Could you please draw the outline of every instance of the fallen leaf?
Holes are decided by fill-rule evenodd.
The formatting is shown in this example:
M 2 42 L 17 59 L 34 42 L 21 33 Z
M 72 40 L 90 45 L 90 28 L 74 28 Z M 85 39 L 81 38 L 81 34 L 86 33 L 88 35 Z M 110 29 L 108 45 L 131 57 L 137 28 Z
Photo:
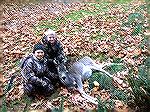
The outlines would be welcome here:
M 95 92 L 99 90 L 99 87 L 94 87 L 93 90 L 93 92 Z
M 3 89 L 0 85 L 0 98 L 3 94 Z
M 96 81 L 93 82 L 94 86 L 99 87 L 99 83 Z

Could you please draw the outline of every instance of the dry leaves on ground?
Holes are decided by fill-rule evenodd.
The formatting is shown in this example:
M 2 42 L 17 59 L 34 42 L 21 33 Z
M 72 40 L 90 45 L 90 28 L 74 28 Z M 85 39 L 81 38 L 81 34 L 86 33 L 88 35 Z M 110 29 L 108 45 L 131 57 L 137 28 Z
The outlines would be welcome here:
M 141 13 L 145 19 L 143 26 L 145 27 L 149 26 L 147 13 L 144 9 L 138 10 L 139 7 L 146 4 L 139 1 L 139 2 L 123 5 L 125 4 L 118 4 L 114 6 L 113 4 L 109 4 L 105 6 L 101 4 L 94 5 L 81 3 L 63 4 L 52 3 L 30 4 L 27 5 L 5 4 L 2 5 L 3 9 L 3 27 L 1 35 L 3 39 L 3 67 L 4 79 L 7 80 L 3 82 L 6 86 L 10 78 L 15 72 L 19 72 L 18 64 L 20 59 L 31 52 L 33 45 L 41 39 L 46 28 L 45 27 L 46 25 L 50 27 L 51 24 L 57 27 L 56 31 L 59 39 L 62 43 L 64 47 L 64 51 L 66 55 L 71 56 L 75 56 L 92 55 L 94 53 L 96 56 L 100 54 L 104 54 L 107 59 L 113 61 L 114 57 L 121 59 L 128 65 L 135 66 L 135 76 L 137 72 L 136 66 L 142 64 L 142 63 L 146 56 L 144 53 L 148 50 L 147 45 L 143 44 L 144 36 L 142 35 L 132 35 L 134 28 L 131 24 L 131 27 L 123 26 L 123 22 L 128 22 L 128 18 L 130 14 L 135 13 Z M 67 112 L 68 105 L 75 106 L 74 109 L 77 111 L 79 108 L 84 110 L 89 108 L 94 109 L 96 107 L 88 102 L 84 99 L 78 94 L 71 94 L 65 89 L 61 90 L 62 95 L 70 95 L 70 100 L 64 102 L 64 105 Z M 9 101 L 22 98 L 21 97 L 22 92 L 21 85 L 17 82 L 21 79 L 18 78 L 14 85 L 17 85 L 13 89 L 9 91 L 8 100 Z M 121 89 L 128 88 L 128 84 L 124 80 L 124 75 L 128 75 L 128 73 L 119 73 L 114 75 L 113 82 L 117 87 Z M 95 87 L 93 89 L 93 94 L 91 91 L 91 96 L 101 96 L 101 98 L 105 100 L 110 98 L 109 92 L 105 91 L 106 90 L 102 91 L 97 82 L 94 82 Z M 68 15 L 75 12 L 82 11 L 84 12 L 81 12 L 83 17 L 75 21 L 71 18 L 64 18 Z M 50 106 L 60 104 L 60 99 L 56 99 L 56 101 L 49 102 L 43 103 Z M 56 20 L 58 17 L 67 22 L 56 23 Z M 149 35 L 149 31 L 147 29 L 143 29 L 144 35 Z M 86 15 L 86 11 L 91 12 L 95 12 L 90 15 Z M 88 83 L 85 83 L 84 87 L 87 92 Z M 105 11 L 101 10 L 100 6 L 107 10 Z M 97 59 L 97 62 L 104 61 Z M 120 101 L 119 103 L 115 105 L 121 105 Z M 44 27 L 38 27 L 41 25 Z M 130 7 L 126 6 L 130 5 Z M 20 93 L 20 95 L 17 94 Z M 123 108 L 121 104 L 122 109 Z

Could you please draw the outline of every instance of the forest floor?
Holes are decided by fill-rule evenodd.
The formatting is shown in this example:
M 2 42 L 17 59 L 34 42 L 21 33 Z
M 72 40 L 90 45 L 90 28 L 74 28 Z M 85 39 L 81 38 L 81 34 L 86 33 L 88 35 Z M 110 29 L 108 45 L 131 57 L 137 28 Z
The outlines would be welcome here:
M 3 71 L 4 81 L 3 79 L 4 93 L 3 100 L 2 111 L 13 112 L 23 112 L 27 111 L 34 112 L 57 111 L 73 112 L 92 111 L 98 111 L 102 112 L 109 111 L 113 109 L 118 112 L 135 111 L 136 107 L 135 105 L 130 111 L 128 98 L 131 94 L 132 90 L 127 80 L 127 76 L 130 75 L 129 70 L 131 66 L 135 77 L 138 73 L 139 69 L 138 67 L 143 64 L 144 60 L 149 56 L 149 41 L 148 37 L 150 34 L 148 27 L 149 27 L 148 12 L 148 6 L 146 2 L 138 1 L 122 3 L 109 2 L 89 3 L 82 3 L 78 2 L 72 3 L 47 3 L 49 2 L 23 4 L 11 3 L 4 3 L 1 5 L 3 8 L 3 19 L 2 23 L 3 27 L 1 30 L 3 39 L 3 67 L 1 67 L 1 71 Z M 43 37 L 43 33 L 48 28 L 53 29 L 58 34 L 58 39 L 62 42 L 66 56 L 71 59 L 79 59 L 84 56 L 89 56 L 95 60 L 95 62 L 100 64 L 109 62 L 116 63 L 123 63 L 125 66 L 112 66 L 105 69 L 114 76 L 112 79 L 101 73 L 94 73 L 90 80 L 84 82 L 84 88 L 86 92 L 92 96 L 97 97 L 100 99 L 99 105 L 95 105 L 88 102 L 88 101 L 81 97 L 79 93 L 71 93 L 65 88 L 58 88 L 58 91 L 49 98 L 37 98 L 36 100 L 32 101 L 23 94 L 19 64 L 21 58 L 32 52 L 33 45 L 39 41 Z M 10 89 L 8 83 L 12 76 L 16 76 Z M 99 85 L 98 87 L 93 84 L 95 80 Z

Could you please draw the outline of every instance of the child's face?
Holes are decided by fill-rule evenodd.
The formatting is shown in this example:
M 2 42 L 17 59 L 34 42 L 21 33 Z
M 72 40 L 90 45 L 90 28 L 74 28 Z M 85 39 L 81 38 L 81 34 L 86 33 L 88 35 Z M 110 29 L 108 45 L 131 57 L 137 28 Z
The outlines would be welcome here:
M 56 38 L 54 34 L 51 34 L 47 35 L 47 37 L 48 41 L 52 44 L 54 44 L 56 40 Z
M 44 58 L 44 51 L 42 50 L 36 50 L 34 54 L 37 59 L 41 59 Z

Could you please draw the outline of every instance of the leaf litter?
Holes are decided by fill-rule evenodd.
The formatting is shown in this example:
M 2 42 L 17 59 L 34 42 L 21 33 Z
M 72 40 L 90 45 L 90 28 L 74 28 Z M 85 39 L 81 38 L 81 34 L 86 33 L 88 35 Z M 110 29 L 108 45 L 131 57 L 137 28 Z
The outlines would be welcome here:
M 93 57 L 92 52 L 96 57 L 100 54 L 104 54 L 107 59 L 113 62 L 116 57 L 122 60 L 125 64 L 134 66 L 136 68 L 136 66 L 142 64 L 143 60 L 147 57 L 144 53 L 147 51 L 147 45 L 145 44 L 140 47 L 146 35 L 139 33 L 137 35 L 133 35 L 134 29 L 133 24 L 129 23 L 128 15 L 135 13 L 140 13 L 145 20 L 143 24 L 144 27 L 148 26 L 147 19 L 148 21 L 147 12 L 143 10 L 136 11 L 140 5 L 144 5 L 146 4 L 141 2 L 133 3 L 135 2 L 128 4 L 115 4 L 110 3 L 106 6 L 104 6 L 107 10 L 101 9 L 101 4 L 89 3 L 90 4 L 84 3 L 60 4 L 56 3 L 30 4 L 21 6 L 14 4 L 3 4 L 3 25 L 4 27 L 2 32 L 3 42 L 3 70 L 4 78 L 8 79 L 17 72 L 19 72 L 19 67 L 15 63 L 27 54 L 32 52 L 33 45 L 39 41 L 42 37 L 44 32 L 47 28 L 51 28 L 57 32 L 59 39 L 62 43 L 64 47 L 64 51 L 67 56 L 75 57 L 77 58 L 86 55 Z M 53 109 L 55 106 L 59 108 L 61 100 L 61 96 L 65 96 L 64 106 L 66 110 L 72 110 L 76 111 L 80 110 L 85 110 L 89 109 L 93 110 L 97 108 L 97 106 L 87 101 L 77 92 L 70 92 L 65 88 L 61 88 L 57 98 L 52 100 L 44 99 L 40 101 L 40 99 L 30 105 L 30 110 L 40 109 L 44 109 L 41 107 Z M 22 100 L 23 92 L 20 75 L 14 80 L 19 80 L 14 82 L 14 87 L 6 94 L 7 98 L 7 103 L 17 100 Z M 100 96 L 103 101 L 110 99 L 110 95 L 109 91 L 102 89 L 97 81 L 93 81 L 94 86 L 92 90 L 88 90 L 89 82 L 84 82 L 84 90 L 92 96 Z M 127 83 L 125 80 L 128 72 L 126 71 L 115 73 L 113 79 L 113 84 L 120 89 L 124 89 L 129 88 Z M 125 105 L 119 100 L 115 100 L 115 108 L 124 108 Z M 147 36 L 148 32 L 145 28 L 141 29 Z M 2 85 L 7 85 L 8 81 L 7 79 Z M 135 69 L 135 76 L 138 71 L 139 70 Z M 133 20 L 133 23 L 136 23 L 137 20 Z M 97 60 L 98 64 L 102 61 Z M 140 23 L 144 21 L 139 19 Z M 128 25 L 123 25 L 126 23 Z

